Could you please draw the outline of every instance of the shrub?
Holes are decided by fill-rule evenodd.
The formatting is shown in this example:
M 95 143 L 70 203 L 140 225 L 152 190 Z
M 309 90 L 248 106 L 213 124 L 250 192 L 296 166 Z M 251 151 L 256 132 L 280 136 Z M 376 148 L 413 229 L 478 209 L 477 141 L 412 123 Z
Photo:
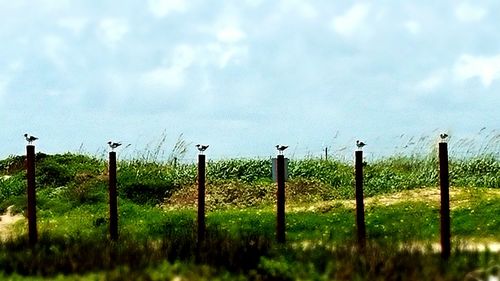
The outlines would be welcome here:
M 335 160 L 328 160 L 328 161 L 317 159 L 306 159 L 302 160 L 298 160 L 290 161 L 289 168 L 289 175 L 290 179 L 300 178 L 317 180 L 330 185 L 335 188 L 339 188 L 350 187 L 352 183 L 352 178 L 353 172 L 352 167 L 348 166 L 348 165 Z
M 271 166 L 271 160 L 267 159 L 228 159 L 230 160 L 209 161 L 207 164 L 207 178 L 210 179 L 227 180 L 234 179 L 246 182 L 252 182 L 264 179 L 270 179 L 272 175 Z
M 42 185 L 53 186 L 57 187 L 67 185 L 69 182 L 82 179 L 74 178 L 78 175 L 86 175 L 93 177 L 100 175 L 104 169 L 104 165 L 103 161 L 83 155 L 77 155 L 68 153 L 66 154 L 59 154 L 45 157 L 45 158 L 37 163 L 37 176 L 38 182 Z
M 119 195 L 129 199 L 140 204 L 156 204 L 162 202 L 166 196 L 167 198 L 179 187 L 175 182 L 176 177 L 175 172 L 170 166 L 154 163 L 132 162 L 121 162 L 119 168 L 117 177 L 118 183 Z
M 450 182 L 455 185 L 462 186 L 474 186 L 494 188 L 500 188 L 500 162 L 492 156 L 485 155 L 485 156 L 468 159 L 452 159 L 450 162 Z
M 24 195 L 26 191 L 26 184 L 24 178 L 24 173 L 20 173 L 16 175 L 4 180 L 0 180 L 0 211 L 3 212 L 8 206 L 17 204 L 21 201 L 25 201 L 24 199 Z

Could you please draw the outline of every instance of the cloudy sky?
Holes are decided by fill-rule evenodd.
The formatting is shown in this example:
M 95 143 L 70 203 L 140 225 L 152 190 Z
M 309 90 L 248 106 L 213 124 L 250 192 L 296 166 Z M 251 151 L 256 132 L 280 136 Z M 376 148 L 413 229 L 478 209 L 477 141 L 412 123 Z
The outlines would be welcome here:
M 109 138 L 130 144 L 129 153 L 157 143 L 164 132 L 170 145 L 181 135 L 191 145 L 187 158 L 195 157 L 194 143 L 209 143 L 211 157 L 270 156 L 277 143 L 290 145 L 290 155 L 321 154 L 323 147 L 330 147 L 330 152 L 352 150 L 356 139 L 366 140 L 369 153 L 388 153 L 409 140 L 404 137 L 434 136 L 445 130 L 457 139 L 475 135 L 485 126 L 489 132 L 500 129 L 500 17 L 500 1 L 352 1 L 248 0 L 234 1 L 166 0 L 132 1 L 0 0 L 0 157 L 24 152 L 23 133 L 28 132 L 39 137 L 36 149 L 50 153 L 83 150 L 92 154 L 104 151 Z

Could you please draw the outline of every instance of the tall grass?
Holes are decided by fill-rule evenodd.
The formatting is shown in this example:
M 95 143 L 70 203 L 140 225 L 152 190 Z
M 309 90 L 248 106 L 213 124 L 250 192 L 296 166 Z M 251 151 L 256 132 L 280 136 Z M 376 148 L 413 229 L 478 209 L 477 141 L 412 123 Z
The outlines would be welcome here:
M 176 221 L 173 225 L 167 222 L 163 226 L 163 236 L 158 240 L 142 239 L 122 234 L 118 242 L 109 242 L 105 234 L 89 236 L 83 236 L 78 232 L 72 232 L 67 235 L 43 232 L 35 247 L 30 247 L 27 240 L 20 238 L 0 243 L 0 271 L 8 275 L 14 273 L 25 275 L 31 275 L 52 276 L 60 273 L 67 274 L 81 273 L 98 270 L 109 270 L 121 265 L 125 265 L 134 270 L 139 270 L 166 260 L 173 262 L 179 260 L 202 263 L 235 271 L 246 271 L 257 266 L 261 257 L 267 255 L 272 243 L 270 238 L 256 234 L 233 234 L 223 231 L 216 227 L 208 227 L 207 236 L 202 244 L 196 244 L 196 230 L 192 219 L 180 223 Z
M 442 260 L 439 253 L 418 250 L 408 247 L 400 248 L 396 245 L 371 243 L 361 253 L 353 243 L 346 243 L 333 247 L 323 244 L 317 244 L 307 248 L 297 247 L 293 244 L 281 245 L 274 245 L 268 238 L 253 234 L 237 237 L 211 229 L 205 243 L 199 248 L 192 240 L 194 235 L 190 232 L 170 237 L 168 231 L 164 240 L 159 242 L 124 239 L 112 244 L 103 239 L 84 239 L 73 237 L 42 236 L 35 249 L 26 247 L 26 241 L 19 240 L 0 244 L 0 276 L 9 276 L 13 274 L 24 276 L 37 276 L 51 279 L 55 276 L 68 275 L 64 280 L 73 280 L 77 276 L 83 276 L 91 272 L 103 272 L 99 278 L 103 278 L 112 274 L 116 280 L 130 279 L 133 275 L 138 280 L 163 280 L 154 278 L 162 271 L 173 266 L 164 264 L 177 264 L 181 260 L 186 268 L 195 269 L 201 265 L 208 266 L 208 270 L 201 271 L 195 279 L 206 278 L 205 273 L 215 279 L 221 278 L 227 280 L 463 280 L 468 273 L 480 269 L 486 269 L 500 262 L 500 256 L 487 252 L 454 250 L 451 258 L 446 262 Z M 171 277 L 187 274 L 185 269 Z

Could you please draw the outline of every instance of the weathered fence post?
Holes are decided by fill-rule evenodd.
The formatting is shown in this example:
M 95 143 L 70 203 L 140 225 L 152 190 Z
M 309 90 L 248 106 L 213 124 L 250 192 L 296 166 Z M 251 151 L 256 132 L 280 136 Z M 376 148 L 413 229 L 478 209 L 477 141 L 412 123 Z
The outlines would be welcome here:
M 285 232 L 285 160 L 284 155 L 278 155 L 277 158 L 276 172 L 277 174 L 277 215 L 276 236 L 277 242 L 281 243 L 285 243 L 286 239 Z
M 357 150 L 355 153 L 355 186 L 356 208 L 356 216 L 357 236 L 358 244 L 360 249 L 364 249 L 366 244 L 366 236 L 365 219 L 364 212 L 363 189 L 363 151 Z
M 451 234 L 450 225 L 451 227 L 450 218 L 450 211 L 449 188 L 449 173 L 448 156 L 448 152 L 447 143 L 443 141 L 439 143 L 439 164 L 440 186 L 440 194 L 441 200 L 440 213 L 441 251 L 442 249 L 441 255 L 443 259 L 449 259 L 451 252 Z
M 206 175 L 205 174 L 206 158 L 204 154 L 199 154 L 198 157 L 198 215 L 197 219 L 198 227 L 198 247 L 204 241 L 205 237 L 206 228 L 205 221 L 205 179 Z
M 116 156 L 116 152 L 112 151 L 109 154 L 109 213 L 110 217 L 109 226 L 110 240 L 118 240 L 118 218 L 117 195 L 117 173 Z
M 32 245 L 36 244 L 38 240 L 37 228 L 36 215 L 36 197 L 35 174 L 35 163 L 36 159 L 35 154 L 35 145 L 27 145 L 26 170 L 27 168 L 27 188 L 28 210 L 28 226 L 29 244 Z

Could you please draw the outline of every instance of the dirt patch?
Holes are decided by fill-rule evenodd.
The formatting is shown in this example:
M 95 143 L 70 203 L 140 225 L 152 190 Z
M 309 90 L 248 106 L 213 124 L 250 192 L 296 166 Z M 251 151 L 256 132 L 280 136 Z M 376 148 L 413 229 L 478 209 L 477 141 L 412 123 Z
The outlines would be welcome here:
M 388 206 L 405 202 L 424 202 L 436 207 L 439 208 L 440 200 L 440 192 L 439 187 L 434 187 L 432 188 L 426 188 L 409 190 L 400 192 L 369 197 L 364 200 L 365 206 Z M 466 206 L 472 202 L 478 196 L 486 196 L 490 198 L 500 198 L 500 189 L 470 188 L 450 188 L 450 207 L 452 210 Z M 289 210 L 293 212 L 313 211 L 328 212 L 340 207 L 351 209 L 355 209 L 356 205 L 355 200 L 334 200 L 330 201 L 327 201 L 311 203 L 306 205 L 302 204 L 295 205 L 291 204 Z
M 13 235 L 12 231 L 11 230 L 12 225 L 13 225 L 17 222 L 24 219 L 24 216 L 23 216 L 19 214 L 15 215 L 11 212 L 14 206 L 9 206 L 11 207 L 8 207 L 6 212 L 4 215 L 0 215 L 0 240 L 4 240 L 7 239 Z
M 425 202 L 434 205 L 439 206 L 440 200 L 440 190 L 438 186 L 433 188 L 426 188 L 409 190 L 387 195 L 376 196 L 365 199 L 365 204 L 370 205 L 370 204 L 387 205 L 385 206 L 406 202 Z M 450 205 L 451 209 L 463 207 L 472 201 L 478 196 L 487 196 L 491 198 L 500 198 L 500 190 L 496 189 L 474 188 L 462 188 L 454 187 L 449 189 L 450 197 Z

